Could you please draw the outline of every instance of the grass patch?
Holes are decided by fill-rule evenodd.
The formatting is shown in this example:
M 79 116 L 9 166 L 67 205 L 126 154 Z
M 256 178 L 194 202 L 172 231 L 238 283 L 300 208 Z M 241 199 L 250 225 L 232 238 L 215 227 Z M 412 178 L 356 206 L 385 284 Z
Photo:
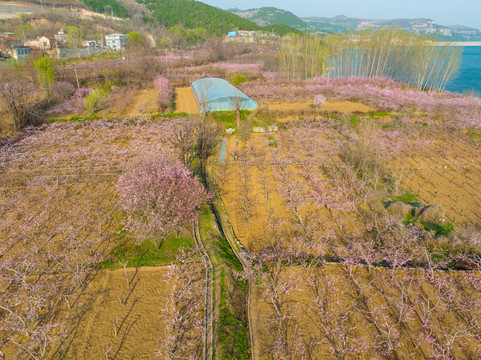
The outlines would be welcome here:
M 351 116 L 349 120 L 349 122 L 351 125 L 351 126 L 355 127 L 359 126 L 360 122 L 361 124 L 361 119 L 357 116 Z
M 386 112 L 375 112 L 367 114 L 367 116 L 372 117 L 370 118 L 381 117 L 391 117 L 391 114 Z
M 269 146 L 276 148 L 277 148 L 277 143 L 274 137 L 272 136 L 270 137 L 268 137 Z
M 469 129 L 471 130 L 467 130 L 468 135 L 474 140 L 480 142 L 481 142 L 481 132 L 479 131 L 473 130 Z
M 219 236 L 216 242 L 216 245 L 219 251 L 219 253 L 223 260 L 234 270 L 240 273 L 243 269 L 242 265 L 239 260 L 235 255 L 232 250 L 229 243 L 228 242 L 224 237 Z
M 154 120 L 158 118 L 177 118 L 182 117 L 186 118 L 189 117 L 189 114 L 184 112 L 176 112 L 172 113 L 156 114 L 151 116 L 151 119 Z
M 102 118 L 96 113 L 93 114 L 88 116 L 83 117 L 76 115 L 72 116 L 69 118 L 62 118 L 56 119 L 56 118 L 48 120 L 48 123 L 57 123 L 76 122 L 82 122 L 95 120 L 99 120 Z
M 210 114 L 214 120 L 220 121 L 224 124 L 224 128 L 233 128 L 237 129 L 236 123 L 237 115 L 236 111 L 213 111 L 215 112 L 210 112 Z M 242 121 L 246 120 L 249 115 L 252 114 L 252 111 L 246 110 L 241 110 L 240 112 L 241 114 L 241 118 L 240 116 L 241 121 Z
M 410 213 L 406 215 L 402 221 L 403 224 L 407 226 L 410 225 L 414 225 L 417 221 L 417 219 L 414 214 Z
M 128 262 L 128 266 L 148 266 L 169 264 L 174 261 L 177 254 L 181 248 L 188 249 L 194 247 L 194 242 L 191 236 L 172 236 L 166 239 L 158 250 L 151 240 L 138 244 L 134 242 L 128 233 L 122 232 L 120 236 L 123 241 L 113 249 L 109 254 L 109 258 L 100 265 L 101 268 L 116 268 L 120 266 L 119 262 L 123 263 Z
M 392 198 L 392 202 L 400 202 L 411 205 L 419 203 L 419 199 L 417 195 L 413 193 L 409 192 L 407 192 L 404 194 L 399 196 L 393 197 Z
M 451 232 L 455 230 L 455 225 L 452 223 L 447 223 L 440 225 L 432 223 L 421 223 L 426 231 L 434 231 L 434 236 L 437 237 L 446 236 L 450 234 Z
M 220 359 L 249 359 L 248 332 L 248 328 L 244 313 L 241 313 L 236 316 L 235 311 L 232 311 L 227 291 L 226 274 L 222 269 L 220 276 L 221 284 L 221 297 L 219 313 L 219 326 L 223 330 L 219 332 L 220 354 Z M 237 299 L 241 298 L 245 299 L 246 293 L 246 283 L 238 280 L 235 284 L 234 294 Z

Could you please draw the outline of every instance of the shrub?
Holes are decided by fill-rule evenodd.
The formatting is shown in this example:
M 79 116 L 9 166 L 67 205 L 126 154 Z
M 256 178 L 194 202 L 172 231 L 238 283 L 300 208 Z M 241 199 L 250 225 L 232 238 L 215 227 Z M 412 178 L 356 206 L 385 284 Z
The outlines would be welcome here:
M 74 94 L 66 101 L 54 107 L 47 111 L 47 114 L 56 114 L 75 113 L 79 113 L 85 109 L 85 98 L 89 95 L 92 90 L 89 88 L 81 88 L 76 90 Z
M 102 87 L 95 89 L 85 98 L 85 100 L 84 105 L 86 109 L 92 111 L 96 111 L 101 109 L 106 106 L 109 97 L 106 89 Z
M 243 75 L 239 74 L 236 74 L 233 80 L 233 84 L 236 86 L 240 85 L 240 84 L 248 81 L 247 77 Z

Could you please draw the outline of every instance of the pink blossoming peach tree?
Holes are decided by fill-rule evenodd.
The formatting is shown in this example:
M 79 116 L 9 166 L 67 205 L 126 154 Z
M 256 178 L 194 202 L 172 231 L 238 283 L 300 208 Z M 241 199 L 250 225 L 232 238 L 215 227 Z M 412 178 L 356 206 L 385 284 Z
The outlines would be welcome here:
M 123 210 L 126 212 L 126 230 L 133 232 L 140 240 L 151 239 L 158 249 L 167 237 L 192 224 L 197 217 L 199 210 L 211 197 L 206 189 L 192 173 L 190 169 L 181 163 L 162 155 L 148 158 L 140 158 L 130 166 L 120 178 L 117 186 Z

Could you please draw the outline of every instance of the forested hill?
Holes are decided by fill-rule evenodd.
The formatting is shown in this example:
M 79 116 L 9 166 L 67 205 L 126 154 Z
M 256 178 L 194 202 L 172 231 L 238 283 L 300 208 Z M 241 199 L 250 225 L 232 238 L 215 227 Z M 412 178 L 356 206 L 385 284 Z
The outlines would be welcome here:
M 105 13 L 112 14 L 115 16 L 122 18 L 127 18 L 128 14 L 125 8 L 116 1 L 114 0 L 82 0 L 82 2 L 86 4 L 91 10 L 100 13 Z
M 214 34 L 220 36 L 225 34 L 230 31 L 239 29 L 246 30 L 261 30 L 272 31 L 281 34 L 289 32 L 296 32 L 296 30 L 290 27 L 276 27 L 270 26 L 267 28 L 263 28 L 250 20 L 242 18 L 234 14 L 200 2 L 191 0 L 137 0 L 138 3 L 146 5 L 148 9 L 152 11 L 152 16 L 156 18 L 160 23 L 168 27 L 171 27 L 179 24 L 189 28 L 194 28 L 201 27 L 207 30 L 210 34 Z

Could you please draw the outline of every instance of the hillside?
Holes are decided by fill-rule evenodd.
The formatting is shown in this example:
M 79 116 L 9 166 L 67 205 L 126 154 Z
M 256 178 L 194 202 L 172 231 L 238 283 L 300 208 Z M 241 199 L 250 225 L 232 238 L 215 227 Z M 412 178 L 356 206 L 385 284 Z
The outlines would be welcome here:
M 163 25 L 170 27 L 180 24 L 190 28 L 202 27 L 212 34 L 221 35 L 236 29 L 249 30 L 261 30 L 260 26 L 246 19 L 206 4 L 197 1 L 185 0 L 137 0 L 138 3 L 145 4 L 155 18 Z
M 117 1 L 113 0 L 82 0 L 90 9 L 96 12 L 101 13 L 110 13 L 116 16 L 123 18 L 127 18 L 128 14 L 125 8 L 118 3 Z
M 292 13 L 288 11 L 271 7 L 265 7 L 257 9 L 241 10 L 236 8 L 232 8 L 227 10 L 239 16 L 250 20 L 261 26 L 264 26 L 272 24 L 281 24 L 288 25 L 292 27 L 297 29 L 304 30 L 312 27 L 304 21 Z
M 25 1 L 13 3 L 6 1 L 0 1 L 0 19 L 14 18 L 20 16 L 20 14 L 30 14 L 43 13 L 51 11 L 60 12 L 79 12 L 88 15 L 90 11 L 95 13 L 112 15 L 121 18 L 127 18 L 129 15 L 126 9 L 115 0 L 61 0 L 57 1 L 49 0 L 32 0 L 28 1 Z
M 291 24 L 282 24 L 264 23 L 269 25 L 264 28 L 260 25 L 238 15 L 203 3 L 198 1 L 188 0 L 136 0 L 140 4 L 144 4 L 151 12 L 152 16 L 165 26 L 170 27 L 177 25 L 182 25 L 188 28 L 194 28 L 201 27 L 207 30 L 211 34 L 219 36 L 224 35 L 228 32 L 234 30 L 262 30 L 272 32 L 281 35 L 291 32 L 297 32 L 295 29 L 289 26 Z

